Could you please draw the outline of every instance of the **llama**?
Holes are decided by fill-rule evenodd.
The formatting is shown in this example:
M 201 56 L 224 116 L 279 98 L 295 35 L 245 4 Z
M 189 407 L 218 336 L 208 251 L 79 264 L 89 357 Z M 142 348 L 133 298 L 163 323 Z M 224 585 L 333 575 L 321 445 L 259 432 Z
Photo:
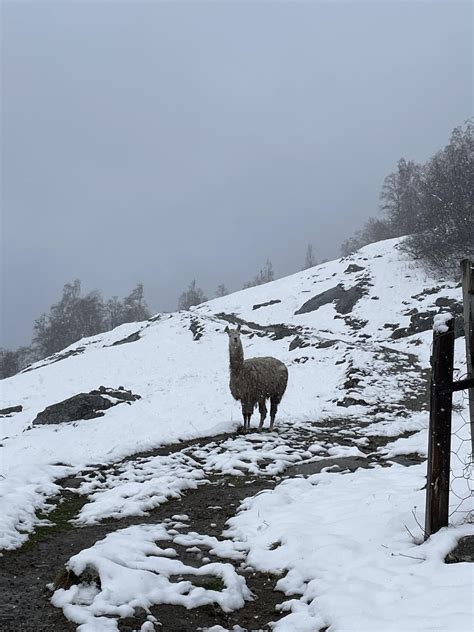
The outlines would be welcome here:
M 288 379 L 288 370 L 284 363 L 274 357 L 260 357 L 244 360 L 244 354 L 240 334 L 240 324 L 237 328 L 233 330 L 226 326 L 225 331 L 229 337 L 230 379 L 230 390 L 233 398 L 241 402 L 244 422 L 242 432 L 247 433 L 250 427 L 250 420 L 256 405 L 258 404 L 260 414 L 259 433 L 262 429 L 267 414 L 266 400 L 270 398 L 270 432 L 273 429 L 278 406 L 285 392 Z

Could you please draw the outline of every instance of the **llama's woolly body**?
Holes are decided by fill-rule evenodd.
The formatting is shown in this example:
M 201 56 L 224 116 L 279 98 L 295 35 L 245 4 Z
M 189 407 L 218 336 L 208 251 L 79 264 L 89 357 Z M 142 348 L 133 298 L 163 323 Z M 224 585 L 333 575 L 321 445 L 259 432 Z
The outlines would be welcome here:
M 244 361 L 240 371 L 231 371 L 230 382 L 230 388 L 232 396 L 237 400 L 244 402 L 253 410 L 259 401 L 269 399 L 273 396 L 279 404 L 286 389 L 288 377 L 288 372 L 284 363 L 277 359 L 272 357 L 258 357 L 256 358 L 250 358 Z
M 244 432 L 249 429 L 251 416 L 257 403 L 261 415 L 259 429 L 261 431 L 267 412 L 265 401 L 270 398 L 270 429 L 273 429 L 277 409 L 286 389 L 288 378 L 288 370 L 284 363 L 274 357 L 260 357 L 244 360 L 243 348 L 240 338 L 240 326 L 235 330 L 225 329 L 229 336 L 230 377 L 230 388 L 232 396 L 242 404 L 242 410 L 244 421 Z

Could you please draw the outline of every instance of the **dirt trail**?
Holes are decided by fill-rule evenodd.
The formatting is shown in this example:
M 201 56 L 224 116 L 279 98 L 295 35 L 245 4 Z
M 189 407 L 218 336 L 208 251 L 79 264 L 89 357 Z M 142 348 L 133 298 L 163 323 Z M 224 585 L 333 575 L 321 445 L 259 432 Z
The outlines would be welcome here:
M 175 514 L 187 514 L 189 518 L 189 530 L 221 538 L 227 520 L 235 514 L 242 500 L 264 490 L 270 490 L 284 478 L 316 473 L 329 466 L 345 470 L 354 470 L 376 462 L 385 464 L 373 450 L 394 438 L 370 437 L 370 442 L 361 448 L 370 456 L 364 457 L 328 458 L 297 463 L 278 476 L 244 474 L 240 476 L 225 474 L 211 474 L 207 476 L 207 483 L 161 505 L 145 516 L 129 517 L 118 520 L 105 520 L 98 525 L 80 527 L 74 526 L 68 521 L 75 517 L 87 498 L 76 494 L 71 488 L 78 487 L 81 481 L 80 476 L 62 481 L 64 489 L 62 501 L 48 517 L 55 525 L 51 527 L 39 527 L 26 544 L 18 550 L 4 553 L 0 560 L 0 632 L 13 632 L 25 630 L 32 632 L 54 631 L 65 632 L 76 630 L 76 626 L 64 618 L 62 611 L 51 606 L 50 601 L 51 593 L 45 585 L 52 582 L 71 556 L 92 545 L 109 533 L 132 525 L 162 523 Z M 163 625 L 158 628 L 170 632 L 192 632 L 219 624 L 229 630 L 236 624 L 247 630 L 269 630 L 268 623 L 282 616 L 274 607 L 284 599 L 283 594 L 273 590 L 278 577 L 241 569 L 238 562 L 232 562 L 245 579 L 255 598 L 238 611 L 226 614 L 217 607 L 206 607 L 189 610 L 177 606 L 159 605 L 151 608 L 151 612 Z M 289 444 L 306 445 L 331 438 L 339 445 L 353 445 L 351 433 L 341 435 L 338 430 L 351 428 L 347 418 L 343 420 L 330 420 L 322 429 L 320 421 L 312 432 L 310 423 L 299 430 L 289 427 L 277 431 Z M 232 439 L 233 435 L 221 435 L 160 448 L 151 453 L 142 453 L 133 457 L 150 457 L 200 449 Z M 119 629 L 124 632 L 139 630 L 147 615 L 143 610 L 132 619 L 119 620 Z M 200 557 L 173 544 L 184 563 L 194 566 L 200 565 Z M 404 466 L 419 462 L 417 455 L 403 458 Z M 213 561 L 220 561 L 206 551 L 205 555 Z M 112 471 L 117 464 L 101 469 Z

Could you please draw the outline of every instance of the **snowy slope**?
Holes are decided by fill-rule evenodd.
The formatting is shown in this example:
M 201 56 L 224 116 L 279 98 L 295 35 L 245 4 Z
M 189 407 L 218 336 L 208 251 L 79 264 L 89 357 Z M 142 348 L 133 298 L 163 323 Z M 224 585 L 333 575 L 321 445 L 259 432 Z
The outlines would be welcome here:
M 380 408 L 379 416 L 388 415 L 392 434 L 398 435 L 400 421 L 390 416 L 390 400 L 398 401 L 400 384 L 395 358 L 407 359 L 411 353 L 427 365 L 431 332 L 393 339 L 392 330 L 409 326 L 412 311 L 436 313 L 442 309 L 435 304 L 438 299 L 460 299 L 460 290 L 451 283 L 431 279 L 397 249 L 397 239 L 373 244 L 345 259 L 329 262 L 279 280 L 205 303 L 189 312 L 160 315 L 148 322 L 124 325 L 112 331 L 79 342 L 62 352 L 1 383 L 2 408 L 22 404 L 23 411 L 0 420 L 1 453 L 0 480 L 2 527 L 0 541 L 4 547 L 18 546 L 26 537 L 17 531 L 19 517 L 26 529 L 31 528 L 34 509 L 42 505 L 45 496 L 54 492 L 54 479 L 93 463 L 103 463 L 164 443 L 236 428 L 241 419 L 239 407 L 231 398 L 228 389 L 227 337 L 222 330 L 237 317 L 244 321 L 244 344 L 246 356 L 273 355 L 288 363 L 290 375 L 289 386 L 279 411 L 279 419 L 298 421 L 357 412 L 360 406 L 339 407 L 336 403 L 349 394 L 355 402 L 360 396 L 343 389 L 351 370 L 358 370 L 364 393 L 365 403 Z M 100 386 L 114 387 L 123 386 L 142 396 L 130 406 L 122 405 L 109 409 L 102 418 L 57 425 L 31 427 L 32 421 L 46 406 Z M 340 284 L 346 290 L 361 288 L 362 295 L 348 313 L 338 313 L 336 300 L 307 313 L 294 315 L 309 300 Z M 112 345 L 136 332 L 140 335 L 137 341 Z M 391 349 L 393 354 L 393 375 L 386 369 Z M 288 350 L 297 335 L 302 346 Z
M 460 285 L 430 277 L 399 250 L 397 239 L 370 245 L 345 259 L 329 262 L 268 284 L 210 301 L 187 312 L 160 314 L 146 322 L 123 325 L 110 332 L 84 340 L 0 383 L 2 408 L 22 404 L 23 410 L 0 419 L 0 548 L 19 548 L 38 523 L 37 515 L 59 491 L 58 480 L 82 471 L 81 493 L 89 497 L 74 521 L 78 525 L 92 525 L 107 517 L 140 516 L 187 489 L 196 489 L 210 473 L 279 475 L 292 464 L 341 457 L 367 459 L 367 467 L 351 473 L 329 470 L 304 478 L 291 478 L 244 502 L 219 541 L 204 534 L 182 533 L 179 519 L 171 530 L 161 524 L 120 529 L 70 559 L 69 568 L 77 572 L 91 564 L 101 576 L 102 592 L 88 584 L 55 591 L 53 601 L 83 632 L 118 629 L 110 616 L 131 616 L 135 604 L 178 603 L 191 607 L 213 602 L 230 611 L 252 598 L 243 579 L 228 563 L 215 562 L 190 571 L 157 544 L 159 540 L 191 545 L 207 542 L 221 559 L 237 559 L 261 571 L 284 574 L 276 587 L 283 592 L 281 608 L 288 613 L 274 627 L 281 632 L 315 630 L 328 626 L 335 632 L 381 629 L 412 632 L 437 629 L 461 632 L 470 629 L 470 595 L 472 575 L 467 564 L 444 565 L 444 557 L 459 537 L 474 531 L 464 518 L 472 508 L 452 495 L 451 527 L 420 545 L 425 464 L 403 467 L 391 460 L 402 455 L 427 455 L 426 379 L 434 315 L 459 311 Z M 278 433 L 232 438 L 162 456 L 147 456 L 116 463 L 100 478 L 93 476 L 95 467 L 171 442 L 236 430 L 241 422 L 240 407 L 229 394 L 226 326 L 241 323 L 245 356 L 274 355 L 289 367 L 289 384 L 277 417 Z M 101 418 L 50 425 L 31 425 L 37 414 L 50 405 L 102 386 L 129 389 L 141 399 L 109 408 Z M 453 484 L 461 499 L 466 496 L 467 431 L 464 400 L 461 393 L 455 395 L 453 468 L 461 472 Z M 174 572 L 219 575 L 226 586 L 222 592 L 200 590 L 167 581 Z M 456 341 L 455 369 L 463 374 L 464 339 Z M 430 616 L 431 603 L 445 603 L 444 615 Z

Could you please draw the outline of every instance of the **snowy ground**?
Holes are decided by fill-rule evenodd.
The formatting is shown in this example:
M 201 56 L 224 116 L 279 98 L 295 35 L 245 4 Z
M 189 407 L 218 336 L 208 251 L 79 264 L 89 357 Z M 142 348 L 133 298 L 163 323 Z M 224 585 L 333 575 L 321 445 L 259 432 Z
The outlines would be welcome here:
M 2 407 L 22 404 L 23 411 L 0 420 L 0 544 L 7 549 L 19 548 L 38 525 L 38 510 L 48 511 L 61 489 L 59 478 L 80 476 L 75 493 L 86 499 L 73 524 L 87 528 L 113 518 L 117 520 L 117 530 L 71 557 L 67 567 L 77 575 L 92 569 L 95 580 L 56 590 L 52 602 L 84 632 L 118 629 L 117 617 L 130 617 L 138 607 L 147 609 L 153 604 L 180 604 L 188 608 L 214 604 L 224 610 L 245 609 L 253 599 L 244 574 L 251 568 L 280 576 L 275 586 L 282 593 L 276 630 L 304 632 L 327 628 L 332 632 L 445 630 L 459 632 L 472 628 L 472 572 L 467 564 L 443 564 L 444 557 L 460 537 L 474 530 L 465 521 L 469 511 L 468 448 L 465 403 L 458 395 L 453 442 L 455 478 L 450 527 L 424 543 L 418 522 L 423 522 L 426 439 L 426 381 L 433 316 L 460 298 L 460 290 L 451 283 L 428 278 L 396 248 L 396 240 L 370 245 L 349 258 L 321 265 L 270 284 L 217 299 L 185 313 L 160 316 L 145 323 L 128 325 L 81 342 L 1 384 Z M 289 387 L 278 414 L 279 432 L 228 436 L 168 453 L 135 456 L 164 444 L 236 430 L 241 412 L 228 393 L 227 338 L 222 331 L 228 323 L 242 322 L 245 355 L 274 355 L 289 365 Z M 273 481 L 267 490 L 245 500 L 220 534 L 194 533 L 185 517 L 120 529 L 120 521 L 131 516 L 146 516 L 185 494 L 192 495 L 218 478 Z M 109 409 L 102 418 L 31 428 L 31 421 L 45 406 L 101 386 L 130 388 L 141 400 Z M 341 284 L 339 298 L 297 315 L 306 302 Z M 209 550 L 197 565 L 179 559 L 182 546 Z M 456 340 L 456 367 L 462 373 L 463 339 Z M 347 458 L 365 467 L 330 467 L 334 460 Z M 215 578 L 217 589 L 195 583 L 202 576 Z M 160 629 L 155 617 L 150 615 L 142 630 Z M 140 339 L 116 345 L 137 331 Z M 321 471 L 310 469 L 320 463 L 329 465 Z

